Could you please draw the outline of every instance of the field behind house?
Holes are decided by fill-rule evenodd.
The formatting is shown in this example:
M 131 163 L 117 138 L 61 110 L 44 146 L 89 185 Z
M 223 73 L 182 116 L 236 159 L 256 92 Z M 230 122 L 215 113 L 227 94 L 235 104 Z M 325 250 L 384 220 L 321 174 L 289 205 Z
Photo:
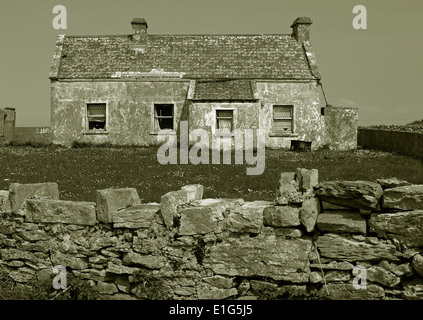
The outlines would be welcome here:
M 277 150 L 266 150 L 266 164 L 264 174 L 257 176 L 247 176 L 245 169 L 251 165 L 235 165 L 233 156 L 231 165 L 206 165 L 202 164 L 196 165 L 160 165 L 157 159 L 157 148 L 119 148 L 107 147 L 61 148 L 52 147 L 36 148 L 25 146 L 0 146 L 0 189 L 8 190 L 10 183 L 58 182 L 61 199 L 79 201 L 95 201 L 95 191 L 99 189 L 127 187 L 133 187 L 137 189 L 141 198 L 148 202 L 159 202 L 162 195 L 170 191 L 177 190 L 184 185 L 198 183 L 204 185 L 205 189 L 204 197 L 241 197 L 247 200 L 271 200 L 275 198 L 280 172 L 294 171 L 298 168 L 319 169 L 319 181 L 338 180 L 362 180 L 373 181 L 378 178 L 396 177 L 417 184 L 423 184 L 423 163 L 419 160 L 400 155 L 377 151 L 361 150 L 345 152 L 337 152 L 326 150 L 311 152 L 297 152 Z

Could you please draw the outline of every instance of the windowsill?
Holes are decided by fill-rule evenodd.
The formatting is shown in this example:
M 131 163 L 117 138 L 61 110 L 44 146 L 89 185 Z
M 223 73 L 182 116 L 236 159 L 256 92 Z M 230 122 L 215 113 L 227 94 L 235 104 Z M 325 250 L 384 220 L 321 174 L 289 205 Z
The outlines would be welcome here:
M 82 134 L 87 135 L 108 135 L 109 133 L 108 131 L 100 130 L 88 130 L 90 131 L 86 131 Z
M 158 131 L 150 132 L 150 135 L 175 135 L 177 134 L 176 131 L 172 130 L 161 130 L 163 131 Z
M 292 133 L 276 132 L 270 132 L 269 135 L 271 137 L 296 137 L 299 135 L 296 133 Z

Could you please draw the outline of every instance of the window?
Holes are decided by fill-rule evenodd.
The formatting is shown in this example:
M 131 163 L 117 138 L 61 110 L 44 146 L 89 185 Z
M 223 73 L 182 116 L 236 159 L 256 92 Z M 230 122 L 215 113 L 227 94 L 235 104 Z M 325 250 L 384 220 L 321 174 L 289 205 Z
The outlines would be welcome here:
M 273 122 L 272 131 L 276 132 L 277 133 L 293 133 L 293 106 L 291 105 L 276 105 L 274 106 L 273 107 Z
M 87 104 L 87 114 L 88 126 L 88 130 L 97 131 L 105 131 L 106 129 L 106 104 L 104 103 L 98 103 L 94 104 Z
M 169 129 L 167 130 L 173 130 L 174 128 L 174 105 L 172 104 L 155 104 L 154 107 L 154 130 L 157 131 Z
M 233 129 L 233 110 L 216 110 L 216 128 L 217 130 L 226 131 L 232 131 Z

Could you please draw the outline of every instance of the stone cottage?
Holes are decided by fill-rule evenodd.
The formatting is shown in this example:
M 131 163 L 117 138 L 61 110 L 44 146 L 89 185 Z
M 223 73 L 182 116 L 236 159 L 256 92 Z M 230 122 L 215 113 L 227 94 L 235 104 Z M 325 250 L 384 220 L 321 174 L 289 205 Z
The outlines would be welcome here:
M 331 107 L 326 104 L 321 83 L 321 76 L 310 40 L 310 26 L 312 22 L 309 18 L 301 17 L 292 22 L 292 34 L 250 35 L 162 35 L 148 34 L 146 19 L 134 18 L 131 23 L 133 33 L 129 35 L 87 36 L 58 36 L 50 73 L 51 85 L 51 126 L 54 143 L 69 145 L 74 141 L 83 142 L 140 145 L 158 144 L 158 135 L 161 130 L 177 134 L 180 121 L 188 121 L 189 130 L 201 128 L 207 130 L 211 137 L 236 129 L 265 129 L 266 148 L 290 148 L 293 141 L 304 141 L 310 143 L 312 149 L 327 147 L 334 149 L 352 149 L 356 148 L 357 110 Z

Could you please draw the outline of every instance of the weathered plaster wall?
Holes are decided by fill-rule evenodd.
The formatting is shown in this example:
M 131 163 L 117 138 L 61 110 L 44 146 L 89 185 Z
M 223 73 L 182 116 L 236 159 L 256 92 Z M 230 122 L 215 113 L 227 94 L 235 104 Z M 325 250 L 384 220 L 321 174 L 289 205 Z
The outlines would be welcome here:
M 177 125 L 186 97 L 188 86 L 188 82 L 177 81 L 161 82 L 152 81 L 146 82 L 129 81 L 125 82 L 59 82 L 52 82 L 51 93 L 51 114 L 53 142 L 58 144 L 69 145 L 74 141 L 83 142 L 92 142 L 96 143 L 107 142 L 114 144 L 137 145 L 151 145 L 157 144 L 157 135 L 152 135 L 153 129 L 153 117 L 154 103 L 174 103 L 175 129 L 177 129 Z M 107 134 L 86 134 L 86 104 L 98 102 L 106 103 L 108 112 Z
M 233 110 L 233 129 L 240 129 L 240 133 L 244 134 L 246 129 L 259 129 L 259 103 L 255 102 L 193 102 L 190 107 L 189 116 L 189 127 L 190 131 L 197 129 L 201 129 L 206 130 L 209 134 L 209 140 L 212 145 L 212 140 L 218 132 L 216 121 L 216 109 L 226 109 Z M 256 146 L 256 131 L 253 131 L 254 142 L 254 146 Z M 236 139 L 232 138 L 233 147 Z
M 358 117 L 358 108 L 348 108 L 329 106 L 324 107 L 325 129 L 325 146 L 333 150 L 351 150 L 357 148 L 357 139 Z
M 266 146 L 270 148 L 280 148 L 289 149 L 291 144 L 291 140 L 299 140 L 312 141 L 312 149 L 316 149 L 324 145 L 324 140 L 325 121 L 320 112 L 321 103 L 320 100 L 320 90 L 316 82 L 294 82 L 290 83 L 262 82 L 257 81 L 257 92 L 262 103 L 259 120 L 260 128 L 266 128 Z M 273 105 L 294 105 L 294 135 L 282 136 L 271 136 L 272 118 L 272 109 Z
M 159 144 L 157 137 L 153 132 L 153 115 L 155 103 L 174 103 L 174 130 L 178 131 L 179 120 L 189 120 L 189 130 L 204 129 L 213 136 L 216 130 L 216 109 L 234 109 L 233 124 L 235 129 L 265 129 L 265 147 L 290 149 L 291 140 L 312 141 L 312 151 L 327 145 L 332 149 L 354 149 L 356 145 L 357 109 L 327 108 L 325 116 L 321 115 L 321 90 L 317 82 L 272 82 L 256 81 L 256 95 L 260 102 L 248 101 L 223 101 L 219 102 L 193 101 L 187 99 L 189 83 L 185 81 L 128 81 L 103 82 L 53 81 L 51 90 L 52 118 L 51 132 L 54 143 L 69 145 L 74 141 L 100 143 L 105 142 L 124 145 L 152 145 Z M 86 131 L 86 103 L 106 103 L 108 116 L 107 125 L 107 133 L 94 133 Z M 272 133 L 273 105 L 293 105 L 293 133 L 284 135 Z

